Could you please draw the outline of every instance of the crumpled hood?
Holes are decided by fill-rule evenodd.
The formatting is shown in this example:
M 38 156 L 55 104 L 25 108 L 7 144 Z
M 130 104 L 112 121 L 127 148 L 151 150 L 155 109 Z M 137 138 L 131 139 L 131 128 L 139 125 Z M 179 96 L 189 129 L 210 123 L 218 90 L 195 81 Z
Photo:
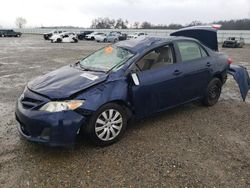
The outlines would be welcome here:
M 107 74 L 100 72 L 83 71 L 83 70 L 73 67 L 69 66 L 66 66 L 51 72 L 39 77 L 32 81 L 28 83 L 28 88 L 33 91 L 42 95 L 46 96 L 51 99 L 64 99 L 69 97 L 74 94 L 90 87 L 105 80 L 107 78 Z

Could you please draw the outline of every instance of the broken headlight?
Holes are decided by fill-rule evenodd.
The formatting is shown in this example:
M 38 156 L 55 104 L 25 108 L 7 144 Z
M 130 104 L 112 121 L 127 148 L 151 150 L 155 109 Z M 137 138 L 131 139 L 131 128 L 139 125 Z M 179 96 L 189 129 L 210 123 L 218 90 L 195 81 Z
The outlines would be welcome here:
M 69 110 L 74 110 L 81 106 L 85 101 L 83 100 L 70 100 L 68 101 L 53 101 L 49 102 L 42 106 L 39 110 L 43 111 L 52 112 L 59 112 Z

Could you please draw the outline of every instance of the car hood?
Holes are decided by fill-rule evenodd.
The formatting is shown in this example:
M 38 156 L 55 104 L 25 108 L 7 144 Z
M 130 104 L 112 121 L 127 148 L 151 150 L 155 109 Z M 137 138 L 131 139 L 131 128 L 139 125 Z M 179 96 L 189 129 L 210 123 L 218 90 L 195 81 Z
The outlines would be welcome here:
M 107 73 L 98 72 L 84 71 L 75 67 L 71 66 L 66 66 L 51 72 L 39 77 L 32 81 L 28 83 L 28 88 L 34 92 L 45 96 L 51 99 L 65 99 L 92 86 L 101 82 L 105 81 L 107 77 Z

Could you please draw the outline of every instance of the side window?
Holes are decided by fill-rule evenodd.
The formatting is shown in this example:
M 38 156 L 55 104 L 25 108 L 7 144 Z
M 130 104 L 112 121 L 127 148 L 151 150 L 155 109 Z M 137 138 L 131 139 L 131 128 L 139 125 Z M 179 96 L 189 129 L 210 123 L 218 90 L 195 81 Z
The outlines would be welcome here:
M 148 53 L 137 62 L 137 65 L 140 70 L 143 71 L 151 69 L 163 67 L 174 63 L 174 57 L 172 53 L 172 48 L 168 45 L 161 47 L 155 49 Z
M 201 47 L 199 47 L 201 52 L 202 57 L 207 57 L 208 56 L 206 51 Z
M 197 43 L 188 41 L 184 41 L 182 42 L 177 42 L 177 45 L 179 49 L 182 61 L 188 61 L 202 58 L 207 56 L 207 54 L 204 49 L 200 47 Z

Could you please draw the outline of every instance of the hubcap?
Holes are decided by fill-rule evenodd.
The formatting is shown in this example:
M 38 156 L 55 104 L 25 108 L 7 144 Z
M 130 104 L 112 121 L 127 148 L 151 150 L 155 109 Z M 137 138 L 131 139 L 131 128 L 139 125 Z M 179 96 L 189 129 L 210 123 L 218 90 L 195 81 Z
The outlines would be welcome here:
M 108 109 L 100 114 L 96 121 L 95 128 L 95 132 L 98 138 L 104 141 L 106 141 L 113 140 L 120 132 L 122 128 L 123 124 L 123 119 L 121 113 L 114 109 Z

